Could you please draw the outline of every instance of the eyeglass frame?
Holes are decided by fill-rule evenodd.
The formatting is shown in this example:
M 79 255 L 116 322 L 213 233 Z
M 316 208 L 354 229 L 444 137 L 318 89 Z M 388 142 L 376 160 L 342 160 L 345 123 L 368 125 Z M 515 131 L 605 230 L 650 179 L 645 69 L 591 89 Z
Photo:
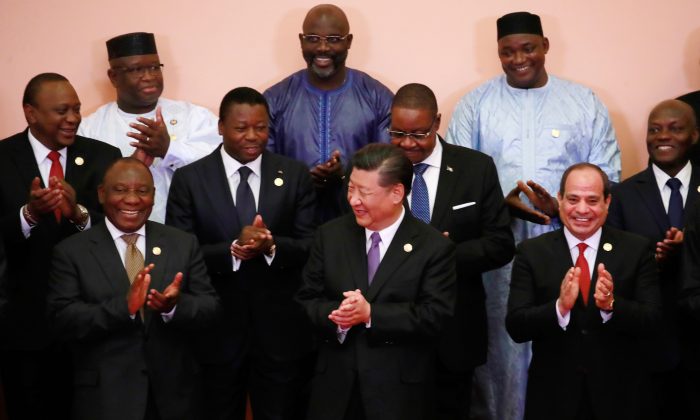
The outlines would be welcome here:
M 336 45 L 345 40 L 352 35 L 349 33 L 343 36 L 335 35 L 331 35 L 325 36 L 313 34 L 306 34 L 300 33 L 299 35 L 303 42 L 307 42 L 307 43 L 316 45 L 325 42 L 329 45 Z M 319 38 L 317 42 L 315 42 L 310 40 L 309 37 Z
M 435 122 L 439 115 L 436 113 L 433 118 L 428 132 L 424 133 L 407 133 L 402 131 L 396 130 L 392 130 L 391 128 L 387 128 L 387 132 L 392 139 L 400 139 L 409 138 L 415 141 L 422 141 L 426 139 L 436 131 L 433 129 Z
M 152 74 L 161 74 L 164 67 L 163 63 L 156 64 L 139 66 L 130 67 L 124 66 L 111 67 L 112 70 L 120 71 L 128 77 L 139 78 L 143 78 L 148 70 Z

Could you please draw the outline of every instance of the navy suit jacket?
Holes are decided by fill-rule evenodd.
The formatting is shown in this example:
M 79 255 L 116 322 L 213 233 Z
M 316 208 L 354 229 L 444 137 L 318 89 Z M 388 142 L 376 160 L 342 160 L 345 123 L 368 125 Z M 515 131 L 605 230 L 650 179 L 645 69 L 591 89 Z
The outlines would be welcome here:
M 263 255 L 241 263 L 239 271 L 233 273 L 230 247 L 248 221 L 242 222 L 238 218 L 220 152 L 221 145 L 211 154 L 176 171 L 170 188 L 165 223 L 195 234 L 202 245 L 204 256 L 213 285 L 221 297 L 224 308 L 224 320 L 209 333 L 202 346 L 205 358 L 210 361 L 233 360 L 249 343 L 275 360 L 292 360 L 311 349 L 311 332 L 303 313 L 293 297 L 300 284 L 301 270 L 306 260 L 313 236 L 315 204 L 314 193 L 308 169 L 300 162 L 266 151 L 262 155 L 258 212 L 273 236 L 276 247 L 275 255 L 272 265 L 268 265 Z M 247 334 L 251 341 L 243 339 Z
M 648 354 L 649 366 L 652 370 L 661 371 L 672 369 L 679 363 L 682 354 L 685 361 L 688 357 L 695 360 L 700 349 L 700 339 L 696 338 L 695 332 L 700 325 L 688 318 L 678 316 L 678 300 L 682 281 L 680 272 L 682 251 L 678 252 L 660 266 L 660 285 L 663 307 L 663 326 L 657 336 L 645 341 L 643 347 Z M 654 244 L 664 239 L 666 232 L 670 227 L 669 220 L 663 204 L 660 192 L 651 165 L 649 167 L 613 187 L 611 193 L 612 199 L 606 224 L 617 228 L 644 236 L 651 240 Z M 700 198 L 700 167 L 693 166 L 685 207 L 688 210 Z
M 29 237 L 25 238 L 21 231 L 20 208 L 27 203 L 32 179 L 41 176 L 26 130 L 0 142 L 0 233 L 5 246 L 7 261 L 7 275 L 0 285 L 8 300 L 7 309 L 7 329 L 0 346 L 25 350 L 45 347 L 49 339 L 45 318 L 47 284 L 52 249 L 59 241 L 78 232 L 78 228 L 65 218 L 58 224 L 52 213 L 45 215 L 32 230 Z M 77 201 L 89 210 L 92 226 L 102 221 L 101 209 L 97 195 L 97 188 L 107 167 L 122 155 L 118 149 L 97 140 L 76 136 L 74 143 L 66 149 L 68 153 L 64 175 L 65 180 L 75 189 Z
M 449 237 L 456 246 L 457 298 L 454 316 L 447 323 L 441 337 L 439 351 L 442 364 L 451 370 L 460 371 L 472 369 L 486 361 L 487 345 L 487 326 L 485 302 L 486 297 L 482 281 L 482 273 L 505 265 L 512 259 L 515 248 L 513 236 L 510 226 L 511 219 L 504 201 L 495 165 L 490 157 L 480 152 L 446 143 L 440 139 L 443 149 L 436 196 L 430 224 L 442 232 L 449 232 Z M 455 210 L 454 206 L 468 205 Z

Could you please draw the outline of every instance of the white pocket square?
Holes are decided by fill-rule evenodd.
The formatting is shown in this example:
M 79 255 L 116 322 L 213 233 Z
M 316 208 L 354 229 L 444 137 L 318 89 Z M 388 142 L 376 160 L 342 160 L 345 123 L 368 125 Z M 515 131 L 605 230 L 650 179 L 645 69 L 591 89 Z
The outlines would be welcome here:
M 471 206 L 476 204 L 476 202 L 468 202 L 460 204 L 459 204 L 452 207 L 453 210 L 457 210 Z

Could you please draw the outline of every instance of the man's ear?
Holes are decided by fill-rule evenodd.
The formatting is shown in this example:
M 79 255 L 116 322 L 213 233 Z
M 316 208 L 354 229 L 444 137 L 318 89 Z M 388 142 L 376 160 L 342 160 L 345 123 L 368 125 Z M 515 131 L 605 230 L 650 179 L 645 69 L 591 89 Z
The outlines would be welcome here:
M 36 110 L 32 105 L 28 104 L 24 104 L 23 106 L 23 110 L 25 117 L 26 120 L 29 125 L 34 125 L 37 121 L 37 119 L 35 114 Z

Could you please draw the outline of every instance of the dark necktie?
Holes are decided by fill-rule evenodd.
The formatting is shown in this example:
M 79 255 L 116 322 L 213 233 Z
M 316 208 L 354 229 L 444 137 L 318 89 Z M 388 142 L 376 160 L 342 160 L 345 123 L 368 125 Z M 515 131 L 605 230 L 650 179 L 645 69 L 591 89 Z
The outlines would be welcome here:
M 51 159 L 51 165 L 49 174 L 49 178 L 54 177 L 58 178 L 60 180 L 64 179 L 63 170 L 60 161 L 60 154 L 56 151 L 50 151 L 47 156 L 50 161 Z M 54 210 L 56 221 L 60 223 L 61 219 L 61 212 L 58 208 Z
M 584 252 L 588 246 L 584 243 L 579 243 L 577 246 L 579 250 L 579 254 L 576 263 L 576 267 L 579 267 L 581 271 L 579 279 L 579 286 L 582 297 L 585 305 L 587 305 L 588 298 L 590 286 L 590 272 L 589 268 L 588 263 L 584 255 Z
M 676 178 L 670 178 L 666 183 L 671 190 L 671 193 L 668 208 L 668 214 L 669 222 L 672 227 L 676 227 L 680 229 L 683 227 L 683 212 L 684 214 L 682 195 L 681 197 L 680 188 L 682 184 L 680 180 Z
M 252 224 L 256 214 L 256 209 L 254 196 L 248 182 L 248 178 L 252 171 L 251 169 L 245 166 L 241 166 L 238 171 L 240 176 L 240 181 L 236 193 L 236 207 L 241 224 L 245 226 Z
M 368 271 L 368 284 L 371 285 L 374 276 L 377 270 L 378 266 L 380 262 L 380 255 L 379 244 L 381 240 L 380 234 L 377 232 L 373 232 L 370 237 L 372 242 L 367 255 Z
M 427 187 L 423 175 L 428 167 L 428 165 L 424 163 L 420 163 L 413 166 L 414 172 L 414 178 L 411 193 L 411 210 L 414 216 L 427 224 L 430 224 L 430 218 L 429 199 Z

